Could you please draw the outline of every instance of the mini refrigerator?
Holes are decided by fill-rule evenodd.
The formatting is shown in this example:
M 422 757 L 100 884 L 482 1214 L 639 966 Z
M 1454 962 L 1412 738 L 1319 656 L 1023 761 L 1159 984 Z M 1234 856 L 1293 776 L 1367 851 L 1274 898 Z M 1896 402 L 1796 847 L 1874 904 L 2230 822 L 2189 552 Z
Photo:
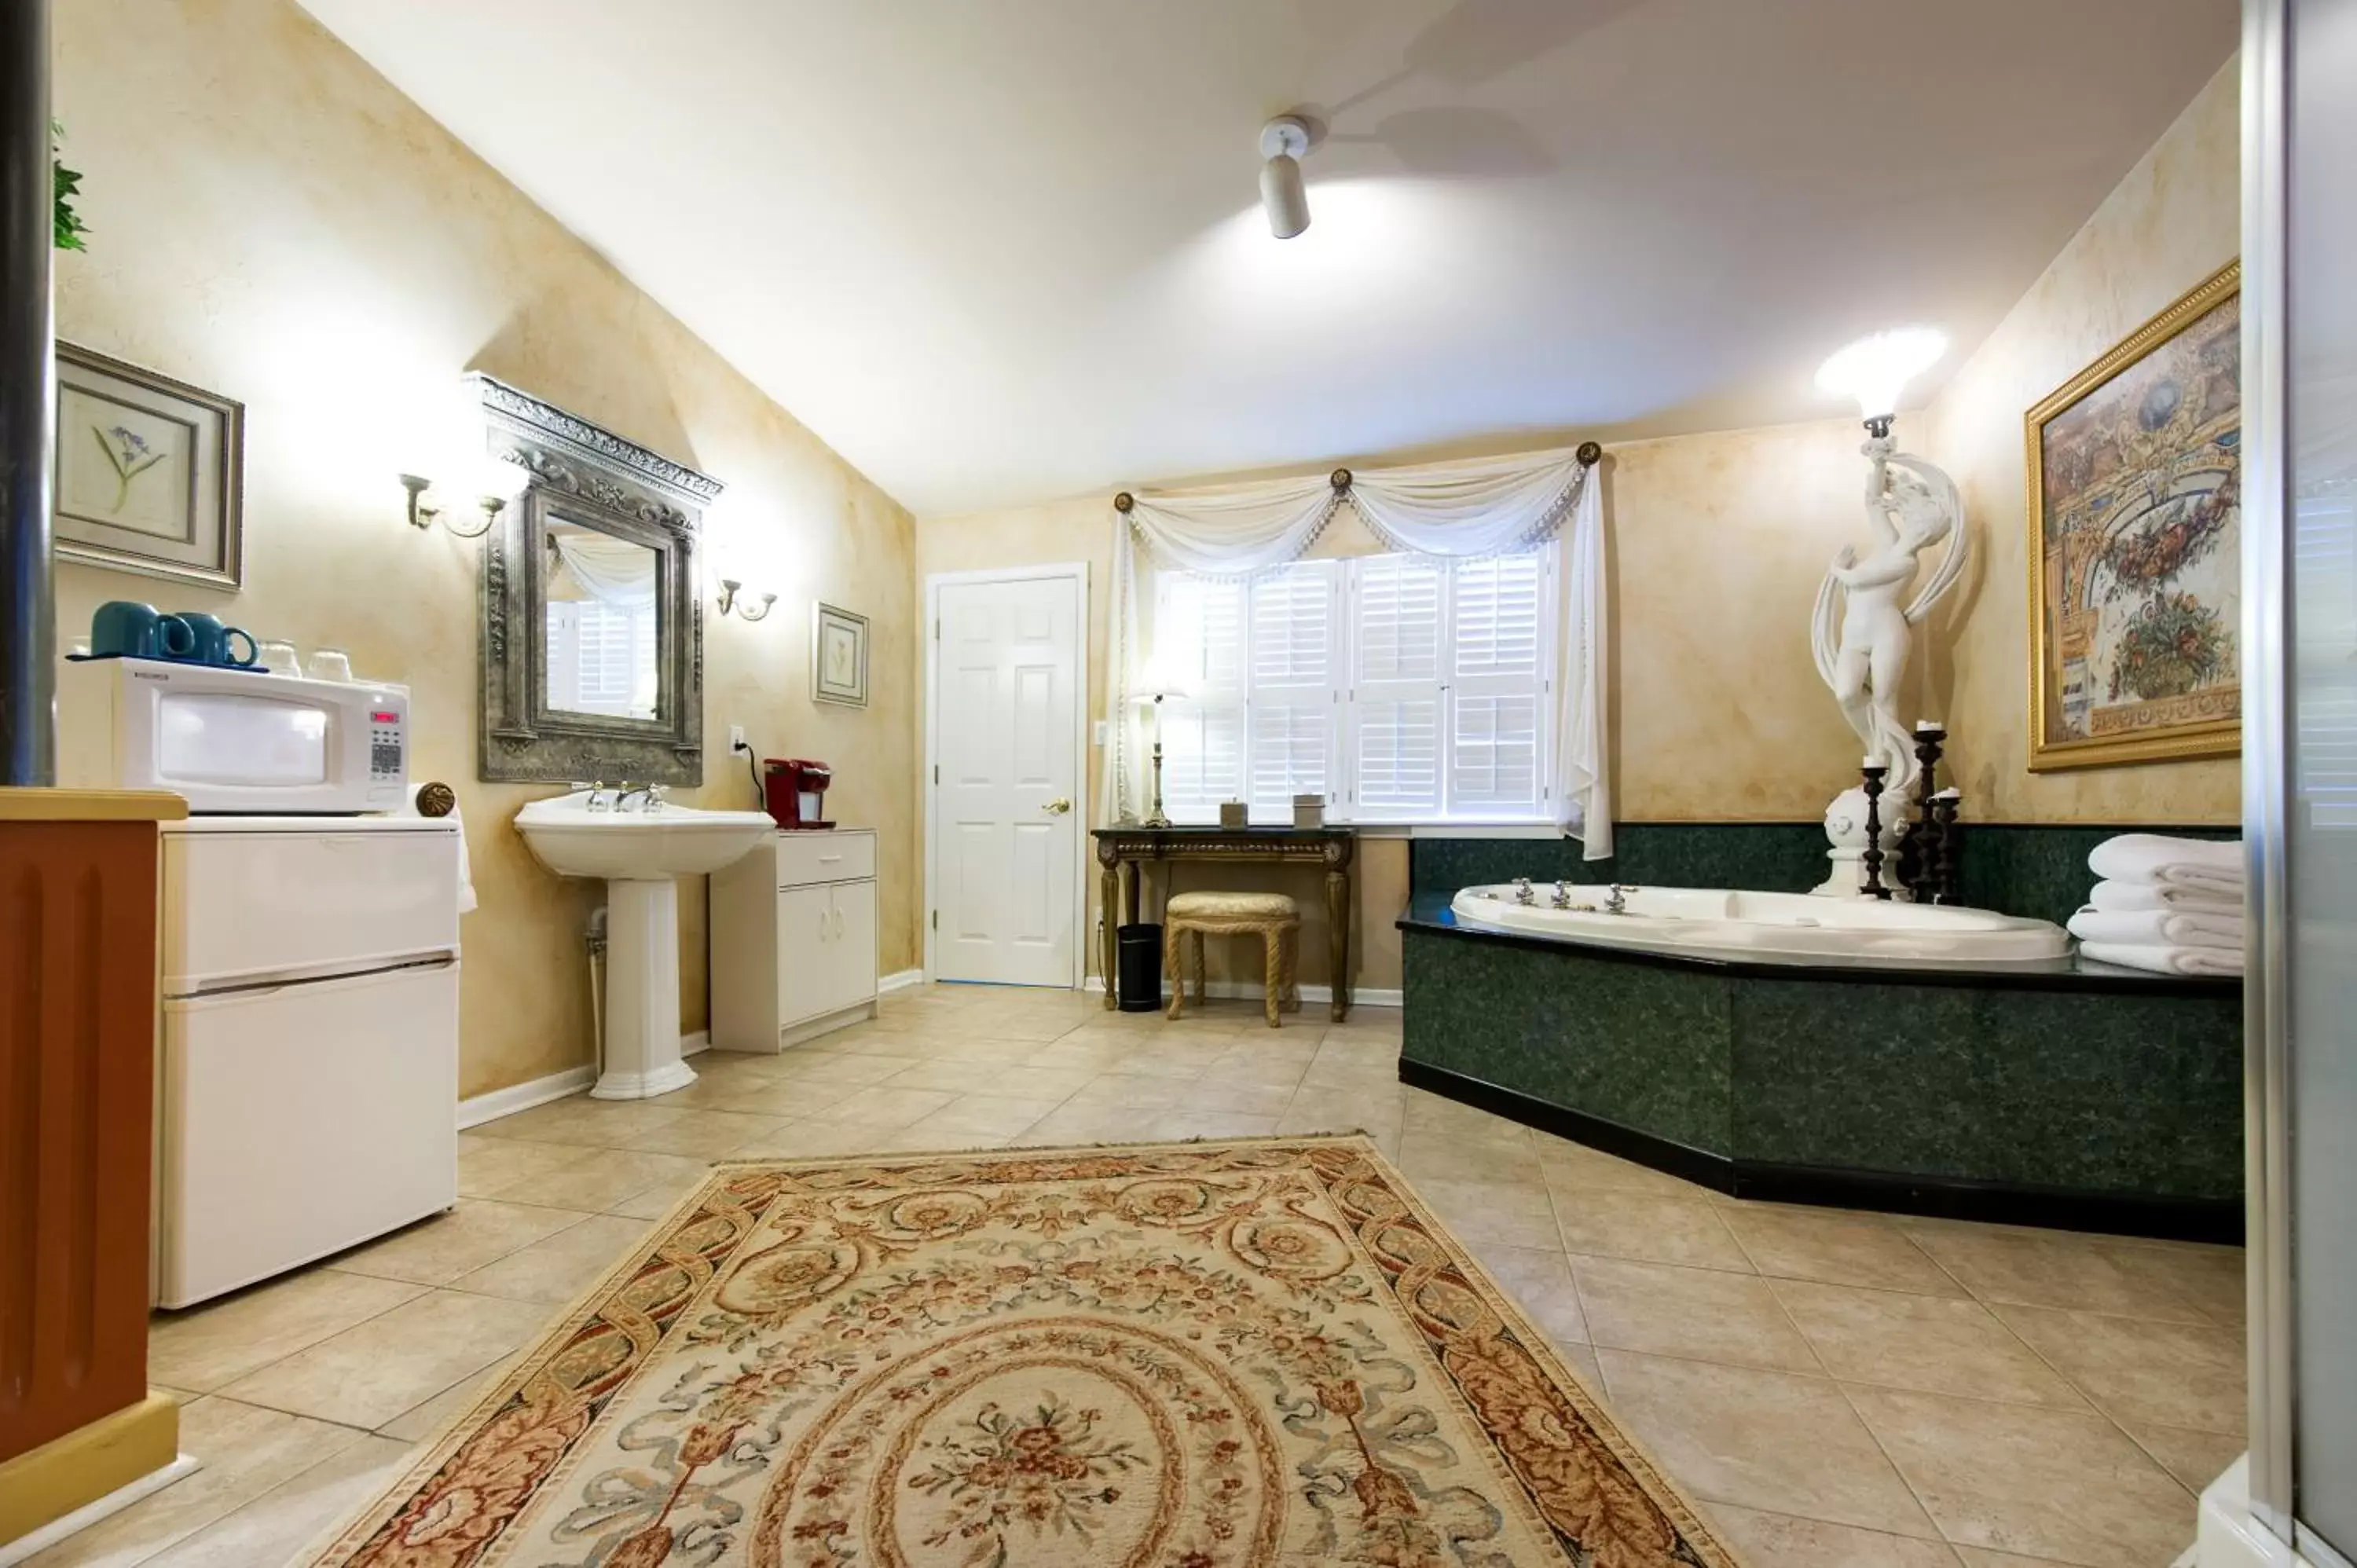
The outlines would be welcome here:
M 186 1306 L 345 1249 L 455 1205 L 458 1019 L 458 828 L 448 819 L 218 816 L 165 824 L 162 878 L 162 1011 L 158 1053 L 156 1300 L 164 1307 Z

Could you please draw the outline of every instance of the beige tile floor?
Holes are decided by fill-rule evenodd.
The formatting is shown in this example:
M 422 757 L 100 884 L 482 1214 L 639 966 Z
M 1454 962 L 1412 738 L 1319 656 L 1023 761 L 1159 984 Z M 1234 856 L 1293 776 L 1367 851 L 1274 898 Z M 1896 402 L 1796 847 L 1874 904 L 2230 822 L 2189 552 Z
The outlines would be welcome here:
M 2242 1259 L 2238 1251 L 1743 1203 L 1398 1084 L 1399 1014 L 1363 1008 L 1341 1026 L 1307 1011 L 1273 1034 L 1247 1004 L 1227 1004 L 1173 1025 L 1070 993 L 939 987 L 888 998 L 880 1018 L 773 1058 L 702 1055 L 695 1085 L 651 1102 L 558 1101 L 463 1135 L 458 1208 L 295 1275 L 156 1323 L 150 1377 L 184 1399 L 184 1444 L 206 1469 L 31 1561 L 40 1566 L 274 1568 L 393 1477 L 411 1444 L 433 1434 L 719 1156 L 791 1155 L 1367 1129 L 1558 1344 L 1571 1365 L 1710 1510 L 1753 1568 L 2161 1568 L 2190 1540 L 2196 1491 L 2242 1448 Z

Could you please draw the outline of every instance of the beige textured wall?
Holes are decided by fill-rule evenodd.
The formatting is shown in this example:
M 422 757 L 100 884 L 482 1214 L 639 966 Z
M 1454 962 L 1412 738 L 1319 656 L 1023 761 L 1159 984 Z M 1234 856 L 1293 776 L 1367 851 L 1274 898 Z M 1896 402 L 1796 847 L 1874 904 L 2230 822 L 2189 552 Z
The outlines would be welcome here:
M 1983 531 L 1980 564 L 1961 593 L 1964 618 L 1953 641 L 1955 720 L 1962 725 L 1962 784 L 1979 815 L 2019 822 L 2230 823 L 2239 821 L 2240 763 L 2234 758 L 2028 773 L 2028 539 L 2024 416 L 2028 410 L 2237 254 L 2239 243 L 2239 67 L 2230 59 L 2104 202 L 1917 422 L 1925 451 L 1950 469 Z
M 262 636 L 349 649 L 357 670 L 414 687 L 414 778 L 447 779 L 458 789 L 481 908 L 465 919 L 461 1092 L 474 1095 L 586 1061 L 590 1031 L 581 930 L 600 889 L 543 871 L 507 822 L 521 802 L 546 789 L 476 783 L 477 546 L 404 523 L 396 472 L 452 472 L 434 420 L 463 371 L 480 368 L 726 481 L 730 490 L 707 520 L 705 564 L 780 593 L 777 613 L 758 626 L 706 614 L 706 786 L 681 800 L 744 806 L 751 788 L 725 749 L 725 725 L 743 722 L 762 752 L 833 760 L 840 819 L 881 829 L 882 964 L 888 972 L 919 963 L 914 865 L 916 787 L 913 527 L 906 513 L 286 0 L 79 0 L 57 8 L 56 108 L 84 182 L 91 252 L 59 258 L 59 335 L 243 401 L 247 410 L 244 592 L 232 596 L 70 565 L 57 574 L 61 643 L 108 597 L 210 610 Z M 870 708 L 819 708 L 808 700 L 809 605 L 817 596 L 874 618 Z M 683 887 L 683 1027 L 705 1022 L 701 882 Z M 650 191 L 649 221 L 683 224 Z

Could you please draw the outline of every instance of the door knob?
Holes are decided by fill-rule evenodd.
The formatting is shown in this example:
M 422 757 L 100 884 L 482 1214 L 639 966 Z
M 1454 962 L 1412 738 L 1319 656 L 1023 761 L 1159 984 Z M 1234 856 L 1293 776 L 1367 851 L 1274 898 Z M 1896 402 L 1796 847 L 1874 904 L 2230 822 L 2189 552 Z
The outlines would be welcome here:
M 1042 810 L 1051 814 L 1063 814 L 1069 812 L 1071 808 L 1071 800 L 1068 798 L 1059 798 L 1046 803 Z

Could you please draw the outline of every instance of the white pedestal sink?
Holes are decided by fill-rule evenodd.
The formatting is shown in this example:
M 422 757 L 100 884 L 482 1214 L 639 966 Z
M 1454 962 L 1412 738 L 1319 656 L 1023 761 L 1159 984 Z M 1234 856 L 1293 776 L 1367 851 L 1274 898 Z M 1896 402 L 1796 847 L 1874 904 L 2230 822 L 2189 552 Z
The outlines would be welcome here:
M 653 811 L 588 811 L 586 792 L 527 803 L 513 820 L 538 860 L 561 875 L 603 878 L 608 884 L 604 1069 L 590 1094 L 602 1099 L 642 1099 L 664 1093 L 694 1081 L 696 1075 L 680 1056 L 677 875 L 707 874 L 739 859 L 777 827 L 765 812 L 710 811 L 666 805 Z

